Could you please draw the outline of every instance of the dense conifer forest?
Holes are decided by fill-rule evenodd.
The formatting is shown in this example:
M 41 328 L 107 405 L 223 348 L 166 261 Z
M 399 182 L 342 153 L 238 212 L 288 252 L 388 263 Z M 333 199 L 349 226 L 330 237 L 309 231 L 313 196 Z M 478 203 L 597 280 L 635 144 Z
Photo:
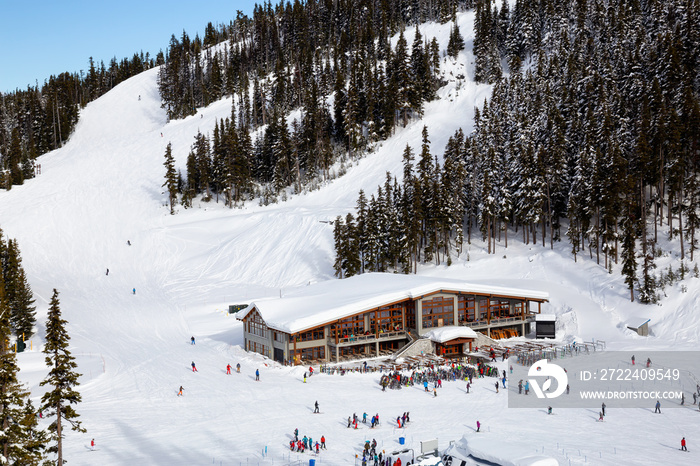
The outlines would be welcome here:
M 475 26 L 475 79 L 494 84 L 492 97 L 477 114 L 473 135 L 455 134 L 443 153 L 443 168 L 430 153 L 426 129 L 416 174 L 412 162 L 412 148 L 406 147 L 403 183 L 390 179 L 369 200 L 360 192 L 356 213 L 336 220 L 337 276 L 348 276 L 368 270 L 410 271 L 417 262 L 450 261 L 450 254 L 460 253 L 465 228 L 468 242 L 475 230 L 487 242 L 488 253 L 495 253 L 496 239 L 507 248 L 509 232 L 522 234 L 522 242 L 552 247 L 555 241 L 568 241 L 573 259 L 584 253 L 610 271 L 619 263 L 632 299 L 655 302 L 661 282 L 675 273 L 654 273 L 660 230 L 664 227 L 679 244 L 680 274 L 688 272 L 683 260 L 693 260 L 698 244 L 700 190 L 698 184 L 698 152 L 700 148 L 700 112 L 699 97 L 700 3 L 695 0 L 654 1 L 616 0 L 541 1 L 518 1 L 511 12 L 507 1 L 492 9 L 489 2 L 477 2 Z
M 330 167 L 339 160 L 361 156 L 371 145 L 392 135 L 396 126 L 403 126 L 422 115 L 424 103 L 435 98 L 436 91 L 442 84 L 439 77 L 440 51 L 435 37 L 422 37 L 416 25 L 426 21 L 450 22 L 458 10 L 471 6 L 471 2 L 383 1 L 333 1 L 283 2 L 274 7 L 269 3 L 256 7 L 252 19 L 241 15 L 226 28 L 207 28 L 204 39 L 173 36 L 158 80 L 164 107 L 171 119 L 194 114 L 197 108 L 229 96 L 233 97 L 232 116 L 217 123 L 212 135 L 197 135 L 188 159 L 186 175 L 179 175 L 178 184 L 184 206 L 190 206 L 193 198 L 201 193 L 208 200 L 220 194 L 231 207 L 248 198 L 259 197 L 262 203 L 276 202 L 290 187 L 294 193 L 313 188 L 330 176 Z M 464 44 L 456 29 L 452 49 L 455 54 Z M 289 125 L 286 120 L 293 109 L 300 115 Z M 394 47 L 388 40 L 398 32 L 400 38 Z M 258 137 L 251 141 L 250 133 L 259 130 Z

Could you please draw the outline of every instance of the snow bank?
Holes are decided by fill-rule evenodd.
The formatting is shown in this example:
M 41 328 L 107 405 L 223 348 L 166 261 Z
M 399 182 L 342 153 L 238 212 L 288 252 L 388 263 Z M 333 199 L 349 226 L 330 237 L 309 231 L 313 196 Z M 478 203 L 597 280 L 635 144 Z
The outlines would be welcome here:
M 545 455 L 535 454 L 532 453 L 532 448 L 524 445 L 513 444 L 513 439 L 508 439 L 504 444 L 504 439 L 499 436 L 493 435 L 489 432 L 484 432 L 478 434 L 466 435 L 459 441 L 445 451 L 445 454 L 457 454 L 466 457 L 471 456 L 477 459 L 489 462 L 503 466 L 558 466 L 559 462 L 554 458 Z

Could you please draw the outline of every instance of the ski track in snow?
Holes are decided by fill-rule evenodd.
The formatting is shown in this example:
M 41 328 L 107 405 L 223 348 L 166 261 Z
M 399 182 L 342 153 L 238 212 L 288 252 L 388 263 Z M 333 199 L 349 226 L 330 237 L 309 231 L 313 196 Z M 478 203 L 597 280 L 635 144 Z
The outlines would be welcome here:
M 73 465 L 171 464 L 306 463 L 312 456 L 320 464 L 353 464 L 365 439 L 376 438 L 382 451 L 394 452 L 402 435 L 407 446 L 418 452 L 421 440 L 438 438 L 441 450 L 465 434 L 472 437 L 477 418 L 483 425 L 481 435 L 494 437 L 505 450 L 510 444 L 556 458 L 562 464 L 700 464 L 695 449 L 699 413 L 692 409 L 665 410 L 662 416 L 651 415 L 652 409 L 610 409 L 605 423 L 598 423 L 596 410 L 560 410 L 553 417 L 536 410 L 506 408 L 506 395 L 492 393 L 492 380 L 478 381 L 468 396 L 462 382 L 446 382 L 436 399 L 418 387 L 382 392 L 378 384 L 379 374 L 315 375 L 302 384 L 304 368 L 280 367 L 242 349 L 242 325 L 226 313 L 228 305 L 281 294 L 287 289 L 333 278 L 333 241 L 330 220 L 353 211 L 361 187 L 368 196 L 384 183 L 386 172 L 402 176 L 401 154 L 407 143 L 419 152 L 423 124 L 429 127 L 432 153 L 441 154 L 448 139 L 460 125 L 468 135 L 474 108 L 489 95 L 490 87 L 473 83 L 473 55 L 463 51 L 458 63 L 442 62 L 449 84 L 439 92 L 442 99 L 427 104 L 424 120 L 412 122 L 363 159 L 350 163 L 346 176 L 323 183 L 322 189 L 291 196 L 288 201 L 261 207 L 255 200 L 230 210 L 221 203 L 195 201 L 192 210 L 178 206 L 178 215 L 170 216 L 163 188 L 165 146 L 171 141 L 178 168 L 183 169 L 196 132 L 211 133 L 216 120 L 230 115 L 231 99 L 219 101 L 182 120 L 168 122 L 158 97 L 155 68 L 124 82 L 83 110 L 75 132 L 63 148 L 41 157 L 42 175 L 8 191 L 0 191 L 0 226 L 8 237 L 17 239 L 38 309 L 38 334 L 32 338 L 32 350 L 19 355 L 20 378 L 29 385 L 36 403 L 44 390 L 38 385 L 46 373 L 40 347 L 51 290 L 56 287 L 81 374 L 83 402 L 76 407 L 88 434 L 66 433 L 63 454 Z M 668 296 L 659 307 L 630 303 L 618 266 L 612 276 L 583 253 L 574 265 L 567 244 L 526 245 L 512 232 L 507 250 L 498 242 L 495 255 L 488 256 L 477 234 L 451 267 L 424 264 L 418 273 L 549 291 L 552 300 L 542 310 L 566 317 L 567 340 L 604 339 L 612 349 L 697 349 L 700 338 L 696 315 L 700 284 L 695 277 L 666 289 Z M 325 434 L 329 448 L 318 456 L 288 452 L 288 442 L 295 427 L 316 440 Z M 348 415 L 379 412 L 382 423 L 376 430 L 345 428 Z M 625 318 L 651 316 L 652 336 L 644 339 L 623 328 Z M 423 37 L 436 36 L 444 49 L 450 24 L 422 26 Z M 465 41 L 471 44 L 473 13 L 458 15 Z M 410 410 L 412 423 L 404 430 L 396 429 L 393 418 Z M 679 459 L 677 451 L 681 436 L 688 438 L 691 452 Z M 241 374 L 225 375 L 225 365 L 241 362 Z M 90 438 L 95 438 L 100 450 L 85 451 Z M 310 413 L 317 399 L 324 415 Z M 458 89 L 455 75 L 468 76 Z M 262 381 L 254 382 L 254 371 L 260 368 Z M 190 362 L 195 361 L 200 372 L 192 374 Z M 184 397 L 175 396 L 180 385 L 184 387 Z M 660 258 L 663 267 L 673 258 Z M 270 456 L 260 458 L 265 446 Z

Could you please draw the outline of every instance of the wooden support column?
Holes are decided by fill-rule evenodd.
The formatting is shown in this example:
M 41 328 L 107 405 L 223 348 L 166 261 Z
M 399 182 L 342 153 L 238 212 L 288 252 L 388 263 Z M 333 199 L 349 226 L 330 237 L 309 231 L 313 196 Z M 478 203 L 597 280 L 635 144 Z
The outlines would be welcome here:
M 296 342 L 297 344 L 297 339 L 293 334 L 289 337 L 293 338 L 293 355 L 294 355 L 292 359 L 293 359 L 294 365 L 297 365 L 297 347 Z

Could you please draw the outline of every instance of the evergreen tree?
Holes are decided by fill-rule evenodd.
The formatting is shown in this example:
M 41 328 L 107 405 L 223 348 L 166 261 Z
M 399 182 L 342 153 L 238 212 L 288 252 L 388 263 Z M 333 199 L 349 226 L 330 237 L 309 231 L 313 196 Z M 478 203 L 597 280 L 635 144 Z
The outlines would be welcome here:
M 36 414 L 29 399 L 29 392 L 18 382 L 17 375 L 19 369 L 14 351 L 9 347 L 10 329 L 9 321 L 10 309 L 5 293 L 5 282 L 0 273 L 0 341 L 2 341 L 0 348 L 0 462 L 4 464 L 23 465 L 39 465 L 43 459 L 43 449 L 46 439 L 44 433 L 36 429 Z
M 170 214 L 174 216 L 174 206 L 177 200 L 177 186 L 178 184 L 177 173 L 174 166 L 174 158 L 172 154 L 172 147 L 170 141 L 166 147 L 164 165 L 166 168 L 165 181 L 162 186 L 166 187 L 168 193 L 170 208 Z
M 23 341 L 29 338 L 33 333 L 33 329 L 36 319 L 33 295 L 21 262 L 21 255 L 16 241 L 11 239 L 5 245 L 0 229 L 0 264 L 4 278 L 6 298 L 9 309 L 9 320 L 12 330 L 19 340 Z
M 446 51 L 448 56 L 454 59 L 456 59 L 460 51 L 464 49 L 464 41 L 463 37 L 460 32 L 458 24 L 455 22 L 452 26 Z
M 46 355 L 45 360 L 49 370 L 47 377 L 39 384 L 43 386 L 48 386 L 48 390 L 42 397 L 42 411 L 46 412 L 48 418 L 56 417 L 49 427 L 50 441 L 54 444 L 46 450 L 50 453 L 57 453 L 57 465 L 63 465 L 63 444 L 65 421 L 69 424 L 72 430 L 82 432 L 86 431 L 78 420 L 79 415 L 72 406 L 82 401 L 81 394 L 74 388 L 79 385 L 78 378 L 82 375 L 75 371 L 77 364 L 68 349 L 70 338 L 66 330 L 67 321 L 62 319 L 58 296 L 58 292 L 55 288 L 49 306 L 46 328 L 46 341 L 43 351 Z

